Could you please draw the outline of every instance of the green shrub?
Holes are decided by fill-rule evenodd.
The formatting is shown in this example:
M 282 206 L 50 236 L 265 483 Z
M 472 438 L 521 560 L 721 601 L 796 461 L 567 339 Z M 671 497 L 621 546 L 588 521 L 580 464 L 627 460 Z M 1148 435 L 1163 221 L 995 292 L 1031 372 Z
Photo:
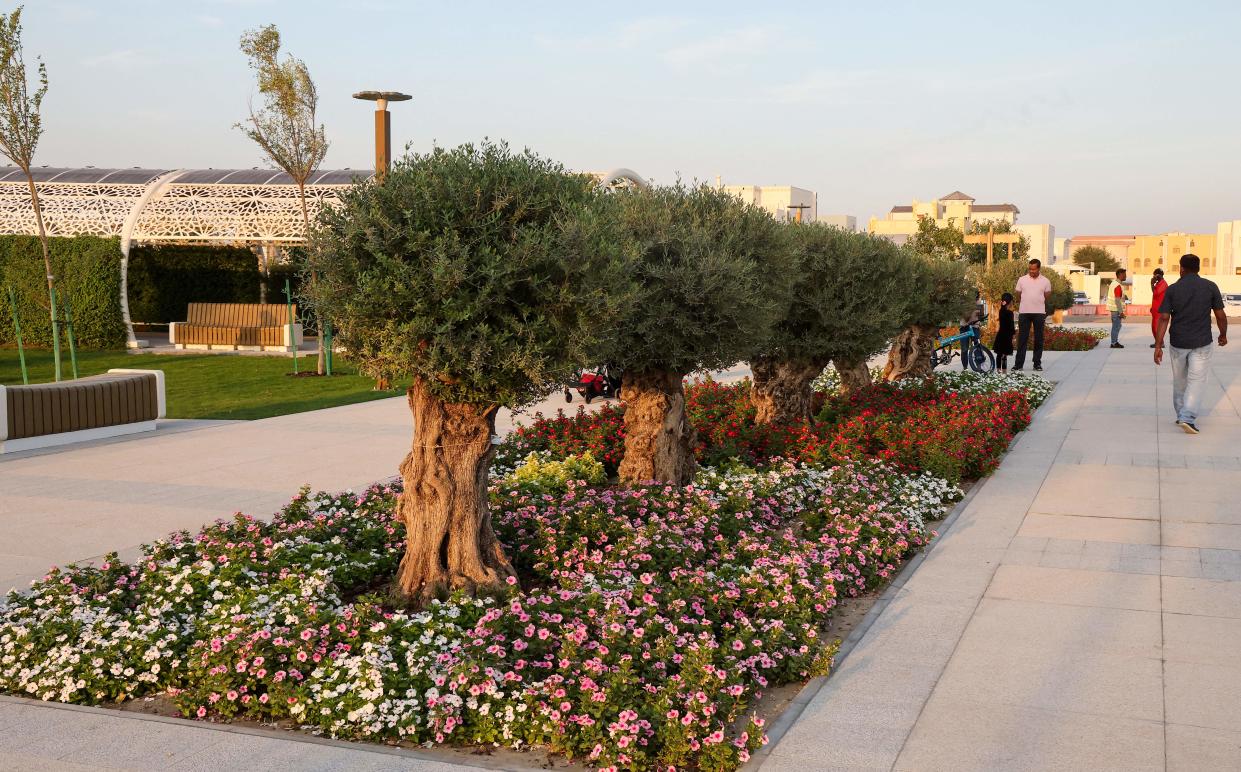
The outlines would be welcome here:
M 49 244 L 59 297 L 68 300 L 73 316 L 75 338 L 79 346 L 95 348 L 121 347 L 125 345 L 126 331 L 120 306 L 121 256 L 118 240 L 87 236 L 52 238 Z M 24 343 L 37 346 L 50 346 L 52 342 L 49 302 L 39 239 L 33 236 L 3 235 L 0 239 L 0 303 L 5 310 L 0 316 L 0 344 L 16 343 L 7 292 L 2 285 L 11 285 L 16 292 Z
M 592 486 L 604 485 L 607 481 L 604 466 L 588 452 L 581 455 L 570 455 L 558 461 L 552 455 L 533 452 L 526 457 L 525 463 L 500 481 L 499 486 L 504 490 L 518 491 L 533 495 L 561 495 L 568 491 L 570 483 L 580 481 Z
M 255 303 L 259 301 L 260 279 L 257 256 L 250 248 L 226 245 L 201 246 L 187 245 L 148 245 L 132 247 L 130 254 L 128 273 L 128 293 L 131 319 L 136 322 L 159 324 L 185 320 L 189 302 Z M 269 302 L 284 303 L 284 295 L 273 289 L 268 296 Z

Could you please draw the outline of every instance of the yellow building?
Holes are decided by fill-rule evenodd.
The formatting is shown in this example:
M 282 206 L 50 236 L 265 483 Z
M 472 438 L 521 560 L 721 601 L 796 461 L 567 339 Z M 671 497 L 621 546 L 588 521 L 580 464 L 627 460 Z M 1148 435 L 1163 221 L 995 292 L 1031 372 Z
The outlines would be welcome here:
M 885 218 L 871 217 L 868 227 L 870 233 L 886 237 L 897 243 L 902 243 L 917 233 L 919 220 L 932 218 L 939 227 L 953 226 L 967 232 L 974 222 L 1004 222 L 1015 224 L 1020 210 L 1013 204 L 976 204 L 974 198 L 960 191 L 956 191 L 940 198 L 925 202 L 916 200 L 909 206 L 894 206 Z
M 1148 274 L 1158 267 L 1162 267 L 1165 271 L 1174 270 L 1182 255 L 1190 253 L 1197 255 L 1201 261 L 1201 274 L 1208 275 L 1226 273 L 1229 266 L 1221 264 L 1216 255 L 1216 234 L 1189 234 L 1181 232 L 1133 236 L 1133 242 L 1128 248 L 1126 266 L 1136 273 Z

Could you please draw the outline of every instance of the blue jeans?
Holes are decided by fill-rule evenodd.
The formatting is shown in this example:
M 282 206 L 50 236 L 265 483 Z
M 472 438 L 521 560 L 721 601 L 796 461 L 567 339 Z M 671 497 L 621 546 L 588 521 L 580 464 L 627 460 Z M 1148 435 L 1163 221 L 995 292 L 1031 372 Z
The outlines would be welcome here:
M 1195 423 L 1199 410 L 1214 345 L 1208 345 L 1191 349 L 1168 347 L 1173 373 L 1173 400 L 1178 422 Z
M 1111 314 L 1111 342 L 1113 345 L 1119 343 L 1119 337 L 1122 325 L 1123 314 L 1119 312 L 1113 311 Z

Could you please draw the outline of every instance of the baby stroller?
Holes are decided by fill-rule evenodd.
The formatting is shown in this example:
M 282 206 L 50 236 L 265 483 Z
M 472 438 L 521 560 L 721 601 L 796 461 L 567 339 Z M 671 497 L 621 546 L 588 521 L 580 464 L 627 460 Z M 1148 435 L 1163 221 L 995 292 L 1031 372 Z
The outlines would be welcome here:
M 584 399 L 588 405 L 596 397 L 608 398 L 618 396 L 621 385 L 621 373 L 620 369 L 603 365 L 591 373 L 582 372 L 577 374 L 574 380 L 567 384 L 563 391 L 566 402 L 572 402 L 572 390 L 576 390 Z

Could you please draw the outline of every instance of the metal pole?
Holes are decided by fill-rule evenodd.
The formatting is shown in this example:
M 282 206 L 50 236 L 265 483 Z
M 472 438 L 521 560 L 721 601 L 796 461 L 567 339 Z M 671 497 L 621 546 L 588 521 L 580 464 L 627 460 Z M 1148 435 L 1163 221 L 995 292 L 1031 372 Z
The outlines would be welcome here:
M 293 328 L 294 323 L 294 316 L 292 308 L 291 295 L 291 285 L 290 280 L 286 277 L 284 292 L 286 295 L 286 303 L 291 347 L 293 350 L 293 371 L 295 375 L 298 374 L 298 348 L 296 339 Z
M 332 326 L 330 321 L 324 320 L 325 351 L 325 372 L 326 376 L 332 376 L 332 371 L 333 356 L 332 352 L 333 340 Z
M 382 183 L 390 167 L 391 151 L 391 133 L 390 114 L 387 108 L 387 100 L 382 98 L 376 101 L 375 124 L 375 147 L 376 153 L 375 168 L 377 181 Z
M 64 300 L 65 328 L 70 350 L 71 361 L 73 376 L 75 380 L 79 378 L 78 364 L 76 357 L 76 349 L 71 309 L 71 305 L 67 297 Z
M 20 319 L 18 309 L 15 291 L 10 284 L 7 289 L 10 302 L 16 340 L 18 351 L 23 384 L 28 385 L 29 379 L 21 331 Z
M 51 307 L 51 314 L 53 345 L 54 365 L 54 379 L 57 383 L 62 380 L 61 355 L 60 342 L 60 327 L 57 309 L 55 289 L 49 287 L 49 296 Z

